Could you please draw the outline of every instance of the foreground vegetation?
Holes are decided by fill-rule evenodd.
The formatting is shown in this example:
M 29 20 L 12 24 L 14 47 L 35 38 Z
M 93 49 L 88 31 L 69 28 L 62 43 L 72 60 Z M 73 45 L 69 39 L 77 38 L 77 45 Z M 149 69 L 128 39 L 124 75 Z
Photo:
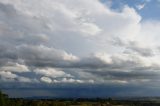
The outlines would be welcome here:
M 14 99 L 8 98 L 8 96 L 4 94 L 3 95 L 0 91 L 0 106 L 160 106 L 160 102 L 158 101 L 137 101 L 129 100 L 131 101 L 127 100 L 112 100 L 111 98 L 105 99 L 97 99 L 99 98 L 95 99 L 52 99 L 54 100 L 48 99 L 40 99 L 42 100 L 38 99 L 37 100 L 35 99 Z

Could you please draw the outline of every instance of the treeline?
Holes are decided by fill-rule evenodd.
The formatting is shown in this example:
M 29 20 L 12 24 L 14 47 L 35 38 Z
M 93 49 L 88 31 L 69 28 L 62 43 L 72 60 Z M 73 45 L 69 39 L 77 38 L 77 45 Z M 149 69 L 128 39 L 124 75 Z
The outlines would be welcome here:
M 48 99 L 49 100 L 45 99 L 40 99 L 42 100 L 38 99 L 37 100 L 31 99 L 24 99 L 8 98 L 8 95 L 4 94 L 1 91 L 0 94 L 0 106 L 160 106 L 160 102 L 158 101 L 133 101 L 129 100 L 131 101 L 123 100 L 112 100 L 111 98 L 105 99 L 95 98 L 97 99 L 52 99 L 54 100 Z
M 107 100 L 98 98 L 94 99 L 85 99 L 81 98 L 77 99 L 30 99 L 14 98 L 8 98 L 8 95 L 4 94 L 0 91 L 0 106 L 111 106 L 113 105 L 109 105 L 109 101 L 111 101 L 111 98 L 105 99 Z

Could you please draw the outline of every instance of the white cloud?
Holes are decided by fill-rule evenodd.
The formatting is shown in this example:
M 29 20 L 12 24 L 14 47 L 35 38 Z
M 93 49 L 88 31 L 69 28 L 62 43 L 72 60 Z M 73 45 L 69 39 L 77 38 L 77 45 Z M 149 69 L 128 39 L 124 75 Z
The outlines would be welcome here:
M 14 63 L 11 63 L 9 64 L 0 68 L 3 70 L 13 72 L 23 73 L 24 72 L 30 72 L 30 71 L 26 65 L 16 63 L 12 64 Z
M 11 79 L 17 78 L 17 75 L 12 73 L 13 72 L 4 71 L 0 71 L 0 75 L 2 78 Z
M 67 78 L 61 78 L 63 79 L 59 80 L 54 79 L 53 82 L 54 83 L 68 83 L 81 84 L 86 84 L 84 83 L 88 84 L 87 83 L 89 84 L 93 84 L 94 82 L 95 81 L 90 79 L 88 80 L 83 80 L 79 79 Z
M 32 78 L 21 76 L 11 72 L 12 71 L 2 71 L 1 69 L 0 74 L 0 83 L 1 81 L 8 82 L 14 82 L 15 83 L 19 82 L 24 83 L 38 83 L 39 81 L 38 80 L 34 78 L 35 79 Z
M 101 29 L 99 28 L 97 28 L 99 27 L 92 23 L 84 23 L 81 25 L 82 27 L 81 31 L 86 34 L 89 35 L 98 35 L 96 34 L 100 33 Z
M 41 77 L 40 81 L 41 80 L 43 82 L 48 83 L 52 83 L 52 79 L 48 77 Z
M 61 82 L 66 83 L 72 83 L 77 81 L 77 80 L 70 78 L 72 79 L 63 78 Z
M 143 4 L 136 5 L 136 7 L 139 11 L 140 10 L 144 8 L 146 4 L 145 3 Z
M 54 78 L 61 77 L 73 77 L 71 75 L 66 73 L 63 71 L 59 69 L 49 68 L 45 68 L 47 69 L 36 69 L 33 71 L 37 74 L 43 75 L 46 76 Z

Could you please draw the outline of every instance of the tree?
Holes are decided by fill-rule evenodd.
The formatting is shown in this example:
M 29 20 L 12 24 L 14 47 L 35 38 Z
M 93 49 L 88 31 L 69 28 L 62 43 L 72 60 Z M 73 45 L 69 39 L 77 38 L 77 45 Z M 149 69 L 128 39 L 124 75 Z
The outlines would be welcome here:
M 6 94 L 5 96 L 0 90 L 0 106 L 5 106 L 6 102 L 5 104 L 5 98 Z

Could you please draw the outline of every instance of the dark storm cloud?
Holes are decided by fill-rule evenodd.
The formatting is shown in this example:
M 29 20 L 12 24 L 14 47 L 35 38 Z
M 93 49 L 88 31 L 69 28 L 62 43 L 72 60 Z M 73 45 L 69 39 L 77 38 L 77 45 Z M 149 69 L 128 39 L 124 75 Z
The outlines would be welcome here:
M 46 98 L 46 97 L 71 98 L 88 98 L 86 97 L 90 98 L 105 97 L 103 98 L 110 97 L 133 97 L 141 95 L 146 96 L 158 96 L 159 94 L 159 89 L 155 89 L 146 87 L 147 86 L 142 86 L 140 87 L 131 85 L 127 86 L 116 86 L 110 85 L 112 86 L 100 85 L 101 84 L 97 85 L 96 84 L 94 85 L 87 85 L 69 86 L 55 86 L 51 88 L 41 87 L 37 89 L 38 88 L 31 88 L 33 89 L 27 88 L 14 88 L 16 89 L 11 88 L 9 89 L 5 88 L 2 90 L 6 93 L 11 94 L 10 97 L 15 97 L 16 94 L 16 97 L 42 97 Z M 23 96 L 21 95 L 24 94 Z
M 116 79 L 123 80 L 121 79 L 127 80 L 142 79 L 157 79 L 159 77 L 160 73 L 152 72 L 148 72 L 134 71 L 127 72 L 123 71 L 125 72 L 121 71 L 108 71 L 108 69 L 104 70 L 104 69 L 100 71 L 88 71 L 91 73 L 102 78 L 111 80 L 112 79 Z

